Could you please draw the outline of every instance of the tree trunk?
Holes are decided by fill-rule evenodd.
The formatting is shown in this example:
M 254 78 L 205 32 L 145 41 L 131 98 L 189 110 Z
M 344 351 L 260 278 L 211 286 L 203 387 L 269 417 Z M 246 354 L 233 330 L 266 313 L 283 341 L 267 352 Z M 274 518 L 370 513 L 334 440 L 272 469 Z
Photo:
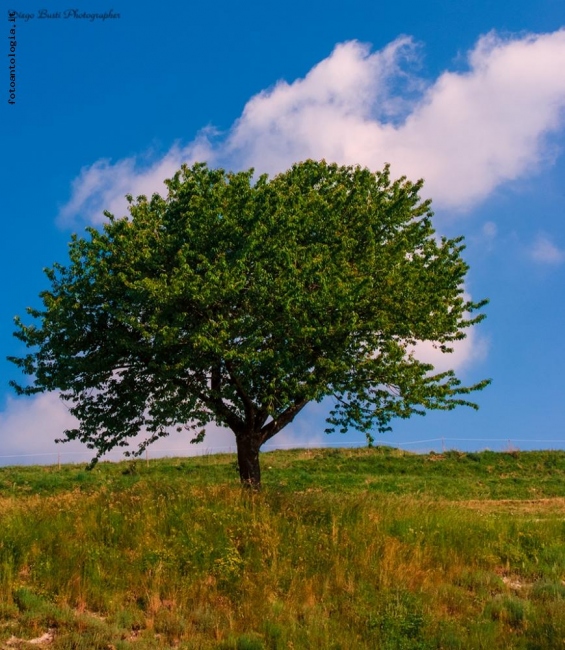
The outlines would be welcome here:
M 256 489 L 260 488 L 261 481 L 259 455 L 260 441 L 252 434 L 249 434 L 236 437 L 237 449 L 238 466 L 241 482 L 245 486 Z

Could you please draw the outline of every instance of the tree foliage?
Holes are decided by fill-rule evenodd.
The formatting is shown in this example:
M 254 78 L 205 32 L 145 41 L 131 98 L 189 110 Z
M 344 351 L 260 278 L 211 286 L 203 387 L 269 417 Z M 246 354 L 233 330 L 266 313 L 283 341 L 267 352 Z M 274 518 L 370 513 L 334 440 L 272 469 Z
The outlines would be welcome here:
M 201 164 L 183 168 L 167 181 L 168 195 L 128 197 L 130 215 L 118 219 L 110 214 L 102 230 L 87 228 L 87 238 L 72 237 L 69 264 L 45 269 L 51 287 L 40 294 L 44 308 L 27 310 L 40 324 L 25 325 L 18 317 L 16 336 L 33 350 L 24 357 L 10 359 L 34 380 L 27 387 L 12 382 L 19 394 L 58 390 L 81 426 L 65 432 L 67 440 L 79 439 L 101 455 L 145 430 L 148 434 L 139 451 L 177 425 L 197 431 L 211 422 L 231 428 L 236 437 L 241 480 L 259 483 L 258 449 L 291 421 L 311 401 L 334 395 L 335 404 L 328 421 L 330 430 L 356 428 L 366 433 L 387 430 L 392 418 L 471 404 L 464 396 L 488 384 L 487 380 L 464 388 L 452 371 L 439 373 L 409 352 L 418 341 L 432 341 L 445 352 L 484 316 L 476 313 L 484 304 L 465 300 L 462 288 L 468 267 L 461 257 L 462 239 L 437 238 L 432 227 L 430 203 L 419 198 L 422 183 L 390 178 L 388 166 L 381 172 L 308 160 L 271 179 L 264 175 L 254 181 L 253 170 L 233 174 Z

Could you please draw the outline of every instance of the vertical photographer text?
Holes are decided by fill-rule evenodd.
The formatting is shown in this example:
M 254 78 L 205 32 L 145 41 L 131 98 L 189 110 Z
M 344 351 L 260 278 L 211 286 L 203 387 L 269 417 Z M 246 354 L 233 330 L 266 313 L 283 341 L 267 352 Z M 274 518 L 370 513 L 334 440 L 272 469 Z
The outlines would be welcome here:
M 10 26 L 8 39 L 9 41 L 9 51 L 8 55 L 9 61 L 9 94 L 8 103 L 12 105 L 16 103 L 16 48 L 17 44 L 16 39 L 16 11 L 8 11 L 8 21 Z

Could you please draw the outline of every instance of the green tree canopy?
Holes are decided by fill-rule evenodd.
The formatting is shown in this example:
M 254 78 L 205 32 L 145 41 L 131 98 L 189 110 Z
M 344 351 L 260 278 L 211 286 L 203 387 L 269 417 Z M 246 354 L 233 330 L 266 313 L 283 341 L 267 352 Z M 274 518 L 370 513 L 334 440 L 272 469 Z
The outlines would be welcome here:
M 388 166 L 381 172 L 308 160 L 271 179 L 264 175 L 253 181 L 253 170 L 233 174 L 201 164 L 183 168 L 167 181 L 168 196 L 128 197 L 130 216 L 117 218 L 106 212 L 108 220 L 101 231 L 88 227 L 86 238 L 71 237 L 69 264 L 45 269 L 51 286 L 40 294 L 44 308 L 27 310 L 40 324 L 25 325 L 18 317 L 16 336 L 34 351 L 11 360 L 34 379 L 30 386 L 13 385 L 20 394 L 58 390 L 81 426 L 65 432 L 66 440 L 79 439 L 100 456 L 144 430 L 149 433 L 137 453 L 175 426 L 198 430 L 210 422 L 231 428 L 235 435 L 241 481 L 259 484 L 259 448 L 293 420 L 309 402 L 333 395 L 336 403 L 329 417 L 329 430 L 355 428 L 369 435 L 376 429 L 386 431 L 393 416 L 405 418 L 428 409 L 450 410 L 459 405 L 476 406 L 463 397 L 487 385 L 487 380 L 464 388 L 452 371 L 438 373 L 409 352 L 418 341 L 434 341 L 444 352 L 484 315 L 471 315 L 484 305 L 465 300 L 462 287 L 468 267 L 461 257 L 461 239 L 436 238 L 431 221 L 430 202 L 419 199 L 422 183 L 391 179 Z

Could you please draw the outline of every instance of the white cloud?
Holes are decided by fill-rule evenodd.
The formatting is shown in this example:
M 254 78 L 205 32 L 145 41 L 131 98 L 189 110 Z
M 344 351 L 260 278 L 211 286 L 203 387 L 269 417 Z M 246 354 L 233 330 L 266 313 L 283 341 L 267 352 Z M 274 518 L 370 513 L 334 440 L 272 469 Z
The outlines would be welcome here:
M 549 265 L 558 265 L 565 261 L 565 252 L 557 247 L 548 236 L 539 232 L 529 252 L 532 259 L 536 262 Z
M 273 172 L 307 157 L 324 158 L 347 164 L 359 163 L 375 170 L 390 161 L 396 174 L 426 180 L 426 191 L 436 203 L 448 208 L 464 209 L 485 197 L 503 182 L 517 178 L 536 167 L 545 155 L 543 135 L 561 126 L 565 97 L 565 66 L 556 66 L 554 62 L 565 59 L 565 35 L 563 31 L 505 41 L 493 33 L 481 38 L 468 58 L 469 70 L 462 73 L 445 72 L 417 98 L 413 100 L 404 121 L 396 125 L 379 116 L 378 106 L 389 106 L 394 99 L 390 89 L 398 73 L 402 56 L 412 43 L 402 38 L 380 52 L 370 54 L 367 47 L 355 42 L 338 45 L 330 56 L 312 69 L 306 77 L 290 85 L 283 82 L 249 100 L 228 141 L 228 150 L 246 166 L 255 165 Z
M 394 174 L 426 179 L 425 196 L 432 196 L 437 206 L 458 211 L 485 199 L 498 185 L 533 172 L 553 154 L 546 135 L 562 127 L 565 104 L 565 67 L 555 63 L 565 59 L 565 29 L 553 33 L 504 39 L 492 33 L 481 38 L 468 56 L 468 69 L 463 72 L 445 72 L 432 82 L 426 82 L 413 72 L 418 62 L 418 49 L 411 39 L 403 36 L 379 51 L 371 53 L 368 46 L 355 41 L 339 44 L 327 58 L 315 65 L 305 78 L 289 83 L 283 81 L 251 98 L 225 137 L 213 145 L 205 130 L 188 147 L 174 146 L 163 158 L 145 166 L 133 157 L 112 163 L 103 159 L 84 169 L 73 185 L 71 198 L 60 212 L 61 221 L 100 222 L 103 208 L 119 214 L 125 210 L 124 193 L 149 194 L 163 190 L 162 182 L 184 162 L 203 160 L 235 169 L 253 166 L 260 172 L 276 173 L 305 158 L 323 158 L 343 164 L 362 164 L 376 171 L 390 161 Z
M 0 465 L 23 464 L 56 464 L 60 458 L 61 463 L 87 462 L 96 454 L 91 450 L 78 441 L 71 441 L 64 444 L 55 444 L 55 439 L 63 437 L 63 430 L 77 427 L 77 421 L 69 412 L 56 392 L 19 399 L 9 398 L 0 416 Z M 161 439 L 149 448 L 149 457 L 168 456 L 188 456 L 231 451 L 235 451 L 235 439 L 232 431 L 209 424 L 204 442 L 200 444 L 190 445 L 191 433 L 184 430 L 180 433 L 173 431 L 170 436 Z M 123 449 L 116 449 L 108 454 L 107 458 L 114 460 L 124 460 Z M 133 452 L 144 438 L 143 434 L 131 441 L 130 448 Z
M 99 160 L 92 165 L 84 167 L 72 184 L 71 198 L 61 209 L 58 216 L 59 225 L 67 226 L 77 222 L 92 224 L 102 223 L 105 219 L 103 212 L 106 210 L 118 217 L 123 216 L 127 209 L 126 194 L 151 196 L 155 193 L 165 194 L 166 188 L 163 181 L 172 177 L 183 163 L 191 164 L 197 161 L 212 159 L 212 152 L 203 134 L 185 148 L 176 144 L 162 157 L 152 161 L 150 153 L 138 158 L 134 156 L 112 163 L 108 159 Z
M 55 392 L 26 399 L 18 399 L 8 398 L 4 411 L 0 413 L 0 465 L 19 464 L 25 463 L 50 464 L 56 463 L 58 454 L 63 454 L 60 458 L 73 458 L 74 454 L 85 448 L 81 445 L 74 442 L 64 446 L 54 444 L 54 439 L 60 437 L 65 429 L 75 427 L 75 421 Z
M 466 338 L 455 342 L 450 346 L 454 349 L 452 353 L 443 353 L 430 341 L 424 341 L 420 342 L 415 346 L 414 351 L 415 357 L 422 362 L 434 365 L 434 372 L 440 373 L 451 369 L 459 371 L 465 370 L 472 365 L 482 361 L 487 357 L 489 345 L 488 339 L 480 335 L 474 328 L 467 331 Z
M 415 77 L 402 70 L 402 64 L 414 60 L 415 46 L 412 40 L 402 36 L 382 50 L 371 54 L 368 46 L 354 41 L 337 45 L 330 56 L 315 66 L 305 77 L 289 84 L 281 80 L 273 89 L 260 93 L 248 102 L 240 119 L 236 121 L 226 144 L 226 153 L 245 167 L 252 166 L 274 173 L 290 166 L 293 162 L 307 158 L 324 158 L 342 163 L 358 163 L 380 168 L 387 157 L 385 138 L 395 131 L 392 121 L 410 109 L 410 99 L 392 93 L 390 87 L 398 81 L 412 80 L 412 85 L 417 87 L 421 85 Z M 386 156 L 376 164 L 375 155 L 378 151 Z

